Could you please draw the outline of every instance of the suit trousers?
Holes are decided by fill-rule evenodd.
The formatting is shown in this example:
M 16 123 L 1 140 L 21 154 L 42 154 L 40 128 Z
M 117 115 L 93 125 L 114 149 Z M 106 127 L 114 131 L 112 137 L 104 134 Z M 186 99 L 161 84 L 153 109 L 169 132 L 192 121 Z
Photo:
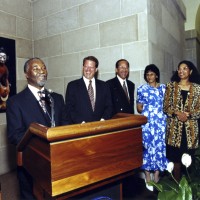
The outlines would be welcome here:
M 20 191 L 20 200 L 36 200 L 36 199 L 33 194 L 33 183 L 32 178 L 28 172 L 22 167 L 17 167 L 17 175 L 19 183 Z

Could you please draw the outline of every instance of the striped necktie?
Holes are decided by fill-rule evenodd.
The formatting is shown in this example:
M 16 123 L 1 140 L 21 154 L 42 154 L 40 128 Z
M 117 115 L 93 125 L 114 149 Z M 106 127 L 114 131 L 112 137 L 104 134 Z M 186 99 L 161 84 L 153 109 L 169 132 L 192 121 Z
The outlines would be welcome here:
M 130 102 L 130 97 L 129 99 L 128 91 L 124 80 L 123 85 L 123 89 L 129 102 Z
M 43 91 L 38 91 L 38 96 L 40 97 L 39 101 L 40 105 L 45 113 L 47 112 L 46 107 L 46 106 L 43 93 L 41 92 Z
M 95 104 L 94 97 L 94 91 L 92 85 L 92 80 L 89 81 L 88 89 L 88 93 L 92 107 L 93 111 L 94 111 Z

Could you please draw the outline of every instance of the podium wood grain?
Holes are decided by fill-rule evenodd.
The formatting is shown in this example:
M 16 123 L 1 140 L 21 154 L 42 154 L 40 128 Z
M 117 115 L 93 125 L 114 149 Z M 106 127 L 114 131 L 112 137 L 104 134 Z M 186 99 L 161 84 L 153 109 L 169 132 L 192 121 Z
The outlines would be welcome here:
M 81 124 L 48 128 L 38 124 L 32 124 L 21 142 L 18 146 L 18 164 L 26 168 L 34 179 L 35 187 L 34 189 L 37 196 L 41 196 L 40 190 L 44 190 L 46 194 L 55 199 L 65 199 L 65 197 L 80 193 L 81 191 L 85 191 L 122 178 L 133 172 L 133 170 L 141 166 L 142 164 L 142 138 L 141 125 L 146 123 L 146 118 L 140 115 L 122 114 L 118 114 L 112 120 L 94 122 Z

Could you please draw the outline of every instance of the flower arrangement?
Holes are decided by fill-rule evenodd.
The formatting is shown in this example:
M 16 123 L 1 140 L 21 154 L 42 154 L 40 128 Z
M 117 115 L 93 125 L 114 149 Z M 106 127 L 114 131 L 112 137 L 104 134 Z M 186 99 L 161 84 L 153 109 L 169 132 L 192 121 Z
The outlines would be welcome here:
M 173 162 L 169 162 L 167 166 L 167 170 L 170 174 L 171 176 L 170 177 L 166 177 L 162 180 L 157 183 L 153 182 L 155 181 L 150 181 L 148 184 L 155 187 L 158 191 L 158 200 L 199 200 L 200 198 L 200 150 L 199 148 L 197 152 L 195 155 L 194 163 L 191 167 L 191 173 L 189 174 L 187 168 L 191 165 L 192 161 L 191 156 L 188 154 L 183 154 L 181 160 L 182 164 L 186 167 L 187 176 L 183 175 L 179 183 L 177 182 L 172 173 L 174 167 L 174 163 Z

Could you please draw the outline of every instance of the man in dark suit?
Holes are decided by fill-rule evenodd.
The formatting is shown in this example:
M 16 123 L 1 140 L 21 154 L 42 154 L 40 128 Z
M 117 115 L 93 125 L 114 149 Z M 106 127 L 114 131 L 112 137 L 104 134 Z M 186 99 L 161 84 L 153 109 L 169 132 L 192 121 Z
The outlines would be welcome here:
M 108 85 L 103 81 L 99 80 L 95 78 L 95 74 L 96 74 L 99 62 L 94 56 L 89 56 L 83 59 L 83 77 L 77 80 L 72 81 L 68 84 L 66 92 L 66 109 L 71 122 L 73 124 L 103 120 L 110 119 L 112 114 L 112 103 L 110 91 Z M 92 93 L 90 90 L 91 87 Z
M 113 106 L 113 114 L 120 113 L 129 113 L 134 114 L 134 91 L 135 87 L 134 83 L 130 81 L 127 79 L 129 75 L 129 63 L 128 61 L 124 59 L 121 59 L 116 62 L 116 77 L 107 81 L 108 84 L 110 88 L 112 98 Z
M 25 89 L 16 95 L 9 98 L 7 102 L 7 108 L 6 112 L 7 120 L 7 127 L 8 139 L 12 144 L 17 145 L 21 140 L 25 134 L 26 131 L 29 127 L 32 122 L 36 122 L 49 127 L 52 126 L 57 126 L 64 125 L 68 124 L 66 113 L 65 111 L 64 100 L 62 95 L 55 93 L 47 94 L 46 90 L 44 86 L 47 80 L 47 69 L 44 63 L 41 59 L 37 58 L 31 58 L 25 63 L 24 68 L 24 72 L 27 79 L 28 85 Z M 21 199 L 28 200 L 35 198 L 32 192 L 32 179 L 26 170 L 19 166 L 17 170 L 20 188 L 20 193 Z M 51 113 L 50 102 L 54 101 L 54 117 Z M 44 102 L 44 108 L 41 107 Z M 54 119 L 52 122 L 52 118 Z

